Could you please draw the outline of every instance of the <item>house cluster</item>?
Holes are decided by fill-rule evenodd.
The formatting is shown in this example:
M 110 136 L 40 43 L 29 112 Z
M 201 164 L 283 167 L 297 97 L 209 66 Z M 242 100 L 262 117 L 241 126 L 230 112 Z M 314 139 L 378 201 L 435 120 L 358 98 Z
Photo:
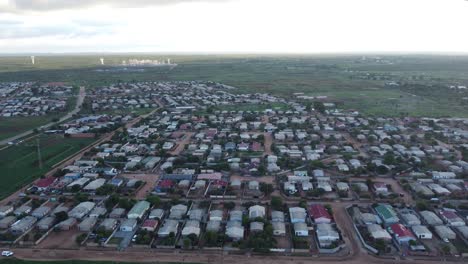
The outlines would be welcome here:
M 11 83 L 4 83 L 0 84 L 0 116 L 4 117 L 27 116 L 42 116 L 50 113 L 54 113 L 64 111 L 67 105 L 68 98 L 73 95 L 73 88 L 63 83 L 46 83 L 44 84 L 28 82 L 24 83 L 13 82 Z
M 114 130 L 121 125 L 126 122 L 132 119 L 132 116 L 108 115 L 88 115 L 90 116 L 85 116 L 57 125 L 48 130 L 44 133 L 56 134 L 61 133 L 59 134 L 69 135 L 73 137 L 86 136 L 93 137 L 95 134 L 109 132 Z
M 348 212 L 352 218 L 356 229 L 360 233 L 360 237 L 370 250 L 384 254 L 395 253 L 397 250 L 403 254 L 433 254 L 438 255 L 444 252 L 440 245 L 452 242 L 461 246 L 462 248 L 467 246 L 468 230 L 465 222 L 468 220 L 466 211 L 461 211 L 454 209 L 447 208 L 433 209 L 425 208 L 417 209 L 409 207 L 398 207 L 387 204 L 376 204 L 369 207 L 357 206 L 348 207 Z M 457 254 L 465 252 L 459 248 L 452 249 Z

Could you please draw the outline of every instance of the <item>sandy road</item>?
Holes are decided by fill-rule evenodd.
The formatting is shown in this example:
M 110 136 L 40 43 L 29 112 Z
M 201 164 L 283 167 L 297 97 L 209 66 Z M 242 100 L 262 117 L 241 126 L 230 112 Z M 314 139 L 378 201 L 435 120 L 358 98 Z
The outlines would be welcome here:
M 194 132 L 184 132 L 184 135 L 182 141 L 177 141 L 176 143 L 177 145 L 175 149 L 169 152 L 172 155 L 176 156 L 180 154 L 181 152 L 185 150 L 185 146 L 190 143 L 191 139 L 194 134 Z
M 106 261 L 133 262 L 168 262 L 191 263 L 198 263 L 253 264 L 302 264 L 314 262 L 315 263 L 338 263 L 361 264 L 365 263 L 376 264 L 412 263 L 417 264 L 424 264 L 428 262 L 427 260 L 387 260 L 381 259 L 368 255 L 364 255 L 360 257 L 355 257 L 351 256 L 342 258 L 332 257 L 314 257 L 263 255 L 246 255 L 222 254 L 220 251 L 211 253 L 191 252 L 183 252 L 175 251 L 170 253 L 158 252 L 158 250 L 138 251 L 100 251 L 81 249 L 77 250 L 45 249 L 27 249 L 19 248 L 14 250 L 15 254 L 18 259 L 51 261 L 56 260 L 83 260 Z M 448 264 L 461 262 L 455 262 L 445 261 Z

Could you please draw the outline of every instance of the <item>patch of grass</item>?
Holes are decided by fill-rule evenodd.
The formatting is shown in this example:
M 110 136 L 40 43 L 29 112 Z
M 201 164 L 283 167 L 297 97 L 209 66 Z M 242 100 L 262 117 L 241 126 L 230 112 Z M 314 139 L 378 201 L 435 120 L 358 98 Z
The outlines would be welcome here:
M 40 169 L 39 164 L 36 139 L 32 139 L 11 147 L 4 149 L 0 151 L 0 169 L 1 173 L 0 182 L 0 198 L 3 198 L 47 172 L 57 163 L 83 148 L 92 143 L 95 139 L 81 139 L 67 138 L 57 135 L 39 135 L 39 143 L 41 148 L 41 152 L 43 168 Z

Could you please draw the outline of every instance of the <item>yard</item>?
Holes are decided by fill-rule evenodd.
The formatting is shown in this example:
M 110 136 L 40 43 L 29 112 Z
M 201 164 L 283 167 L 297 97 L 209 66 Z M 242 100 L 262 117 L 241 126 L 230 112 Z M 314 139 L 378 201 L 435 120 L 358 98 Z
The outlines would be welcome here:
M 37 139 L 32 139 L 17 145 L 4 149 L 0 151 L 0 171 L 2 172 L 0 178 L 0 184 L 2 187 L 0 190 L 0 198 L 2 199 L 47 172 L 57 163 L 88 145 L 94 141 L 94 139 L 77 139 L 67 138 L 57 135 L 41 135 L 39 138 L 39 145 L 41 150 L 42 162 L 42 169 L 40 169 L 37 148 Z

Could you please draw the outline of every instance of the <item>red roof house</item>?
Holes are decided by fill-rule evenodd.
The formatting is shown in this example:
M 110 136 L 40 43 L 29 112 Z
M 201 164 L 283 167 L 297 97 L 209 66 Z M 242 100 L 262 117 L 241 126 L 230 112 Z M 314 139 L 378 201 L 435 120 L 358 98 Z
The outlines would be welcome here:
M 329 213 L 327 209 L 322 205 L 318 204 L 314 204 L 309 207 L 309 213 L 312 218 L 313 218 L 315 223 L 330 223 L 332 220 L 332 218 Z
M 415 238 L 411 231 L 403 225 L 399 223 L 395 223 L 390 226 L 390 228 L 395 238 L 399 243 L 403 243 L 408 242 L 411 240 L 415 240 Z

